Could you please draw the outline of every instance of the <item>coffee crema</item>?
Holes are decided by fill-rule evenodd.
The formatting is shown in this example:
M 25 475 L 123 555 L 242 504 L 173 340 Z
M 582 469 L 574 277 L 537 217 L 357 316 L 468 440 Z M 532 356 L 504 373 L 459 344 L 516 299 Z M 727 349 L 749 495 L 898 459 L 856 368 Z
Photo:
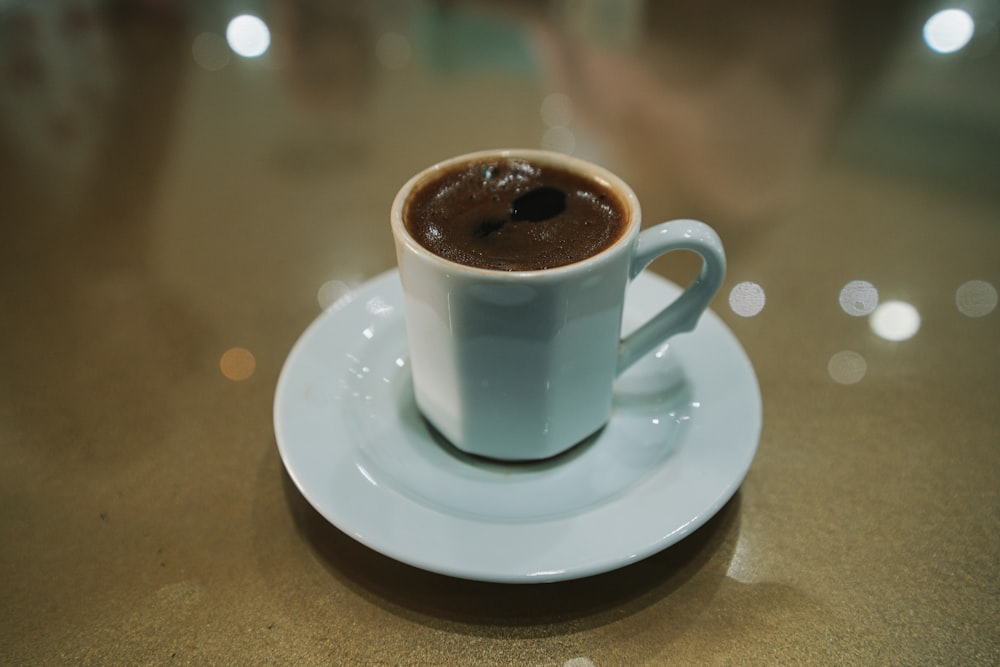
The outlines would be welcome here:
M 511 271 L 540 270 L 575 263 L 597 254 L 618 240 L 626 227 L 626 206 L 619 196 L 599 181 L 559 166 L 540 164 L 517 158 L 472 160 L 449 167 L 417 186 L 411 194 L 402 212 L 405 227 L 412 237 L 426 249 L 448 260 L 478 268 Z

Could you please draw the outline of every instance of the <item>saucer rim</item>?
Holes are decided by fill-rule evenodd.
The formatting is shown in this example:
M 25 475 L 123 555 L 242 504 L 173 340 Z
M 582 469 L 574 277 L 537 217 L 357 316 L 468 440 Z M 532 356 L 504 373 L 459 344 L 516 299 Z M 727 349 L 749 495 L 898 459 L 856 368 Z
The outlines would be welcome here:
M 292 458 L 285 412 L 294 370 L 304 348 L 314 342 L 318 330 L 333 320 L 349 316 L 349 305 L 356 300 L 380 296 L 401 306 L 401 295 L 397 270 L 391 269 L 370 279 L 358 287 L 345 299 L 318 315 L 305 329 L 292 347 L 283 366 L 276 386 L 273 410 L 275 437 L 283 465 L 298 490 L 310 505 L 333 526 L 375 551 L 405 564 L 443 575 L 479 581 L 506 583 L 541 583 L 581 578 L 617 569 L 655 554 L 687 537 L 719 512 L 743 484 L 758 448 L 762 426 L 762 404 L 758 380 L 748 356 L 733 333 L 715 313 L 707 310 L 698 327 L 711 327 L 741 360 L 751 394 L 741 397 L 753 403 L 746 412 L 752 423 L 751 431 L 741 436 L 742 446 L 728 448 L 744 452 L 743 459 L 733 466 L 737 471 L 724 482 L 717 482 L 718 492 L 710 503 L 696 511 L 691 519 L 678 525 L 665 526 L 658 539 L 647 541 L 644 546 L 622 549 L 620 556 L 538 571 L 505 571 L 415 554 L 405 548 L 405 540 L 386 539 L 385 532 L 355 525 L 344 517 L 344 512 L 331 507 L 302 478 Z M 649 490 L 627 489 L 620 497 L 581 512 L 575 516 L 561 519 L 512 521 L 508 524 L 479 521 L 441 512 L 432 507 L 421 504 L 395 490 L 389 490 L 397 496 L 391 502 L 419 506 L 418 512 L 430 512 L 445 519 L 455 528 L 462 526 L 479 531 L 486 525 L 502 541 L 504 533 L 511 533 L 506 539 L 522 539 L 536 527 L 553 524 L 572 529 L 578 538 L 589 518 L 596 524 L 600 522 L 598 515 L 613 505 L 642 502 L 636 493 L 649 494 Z M 647 291 L 679 291 L 679 287 L 659 275 L 646 271 L 636 278 L 630 289 L 636 289 L 636 283 L 644 283 Z M 348 447 L 338 456 L 343 460 Z

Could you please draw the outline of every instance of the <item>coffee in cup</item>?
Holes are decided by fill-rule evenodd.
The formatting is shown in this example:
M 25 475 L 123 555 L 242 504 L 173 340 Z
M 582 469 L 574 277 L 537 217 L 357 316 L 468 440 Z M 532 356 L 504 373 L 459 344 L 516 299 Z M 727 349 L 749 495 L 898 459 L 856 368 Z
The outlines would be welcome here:
M 406 203 L 402 213 L 406 229 L 418 243 L 442 258 L 477 268 L 512 271 L 544 270 L 576 262 L 599 253 L 617 240 L 625 229 L 626 205 L 606 183 L 580 172 L 512 157 L 490 157 L 454 164 L 418 185 Z

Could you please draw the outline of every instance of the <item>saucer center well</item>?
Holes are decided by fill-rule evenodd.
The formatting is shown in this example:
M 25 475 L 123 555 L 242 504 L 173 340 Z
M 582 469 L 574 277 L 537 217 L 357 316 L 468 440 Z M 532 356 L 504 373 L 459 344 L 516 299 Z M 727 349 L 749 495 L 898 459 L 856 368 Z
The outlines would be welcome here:
M 668 431 L 653 422 L 644 403 L 639 410 L 629 405 L 617 406 L 611 421 L 601 430 L 564 454 L 538 462 L 503 462 L 470 455 L 454 447 L 422 415 L 416 405 L 409 363 L 395 364 L 391 360 L 405 359 L 405 332 L 401 328 L 392 350 L 382 350 L 365 363 L 376 372 L 360 375 L 347 374 L 341 404 L 343 418 L 353 424 L 358 441 L 357 466 L 376 483 L 386 485 L 425 506 L 457 517 L 488 522 L 519 522 L 547 520 L 581 513 L 620 497 L 652 475 L 669 458 L 677 442 L 667 441 Z M 383 377 L 389 381 L 371 381 L 371 377 Z M 376 370 L 380 358 L 386 366 Z

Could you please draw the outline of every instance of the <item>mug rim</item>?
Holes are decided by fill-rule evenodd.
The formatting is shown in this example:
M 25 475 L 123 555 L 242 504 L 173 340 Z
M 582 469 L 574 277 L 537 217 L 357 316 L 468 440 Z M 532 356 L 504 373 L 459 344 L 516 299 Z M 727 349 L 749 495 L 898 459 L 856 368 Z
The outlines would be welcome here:
M 447 269 L 486 277 L 507 279 L 538 279 L 543 276 L 555 278 L 564 274 L 585 271 L 628 249 L 634 241 L 641 226 L 641 210 L 638 199 L 631 187 L 621 178 L 603 166 L 575 156 L 542 149 L 520 148 L 478 150 L 447 158 L 422 169 L 406 181 L 396 194 L 391 209 L 391 225 L 394 237 L 405 245 L 407 249 L 428 261 L 436 263 Z M 410 233 L 403 221 L 403 209 L 410 195 L 418 186 L 443 170 L 458 164 L 486 158 L 523 159 L 562 167 L 596 180 L 620 197 L 626 209 L 626 227 L 614 242 L 596 253 L 578 261 L 549 268 L 512 271 L 471 266 L 439 256 L 420 244 Z

